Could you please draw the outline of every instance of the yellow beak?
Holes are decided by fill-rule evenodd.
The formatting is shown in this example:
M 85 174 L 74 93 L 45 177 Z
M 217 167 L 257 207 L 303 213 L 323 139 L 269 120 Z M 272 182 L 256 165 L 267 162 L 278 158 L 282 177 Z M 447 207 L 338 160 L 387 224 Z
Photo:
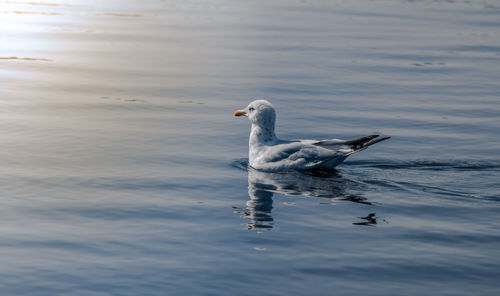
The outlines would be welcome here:
M 233 113 L 235 114 L 233 115 L 237 117 L 246 115 L 246 112 L 242 110 L 237 110 Z

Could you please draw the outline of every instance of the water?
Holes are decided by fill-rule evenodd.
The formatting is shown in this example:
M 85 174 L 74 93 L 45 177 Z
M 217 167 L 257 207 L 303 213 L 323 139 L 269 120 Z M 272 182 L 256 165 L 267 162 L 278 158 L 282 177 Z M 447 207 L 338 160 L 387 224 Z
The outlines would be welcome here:
M 0 1 L 0 259 L 0 292 L 4 295 L 494 295 L 500 293 L 500 234 L 499 230 L 500 115 L 500 4 L 496 1 L 131 1 Z M 277 134 L 283 138 L 352 138 L 378 132 L 393 138 L 351 157 L 334 173 L 263 173 L 246 168 L 249 125 L 246 119 L 232 117 L 232 112 L 256 98 L 267 98 L 277 107 Z

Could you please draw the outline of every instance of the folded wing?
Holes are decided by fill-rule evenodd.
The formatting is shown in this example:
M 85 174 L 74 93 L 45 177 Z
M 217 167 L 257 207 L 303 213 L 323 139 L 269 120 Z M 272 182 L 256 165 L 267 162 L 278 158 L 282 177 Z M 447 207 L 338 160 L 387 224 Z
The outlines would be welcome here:
M 334 150 L 324 148 L 316 145 L 312 145 L 308 143 L 300 142 L 291 142 L 270 146 L 265 149 L 254 164 L 255 168 L 271 171 L 277 170 L 290 169 L 306 170 L 316 168 L 320 166 L 324 163 L 332 160 L 336 158 L 342 158 L 342 160 L 352 151 L 351 148 Z

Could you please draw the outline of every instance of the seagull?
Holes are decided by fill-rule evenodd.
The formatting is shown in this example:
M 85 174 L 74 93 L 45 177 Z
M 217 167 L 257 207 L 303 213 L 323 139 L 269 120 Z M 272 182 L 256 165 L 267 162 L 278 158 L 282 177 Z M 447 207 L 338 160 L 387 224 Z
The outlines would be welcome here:
M 249 104 L 245 109 L 234 111 L 234 117 L 247 116 L 251 124 L 251 128 L 249 140 L 249 166 L 257 170 L 272 172 L 291 170 L 299 170 L 332 169 L 344 161 L 349 155 L 363 150 L 372 145 L 390 138 L 390 137 L 377 138 L 380 136 L 375 134 L 352 140 L 329 139 L 321 140 L 282 140 L 277 137 L 275 133 L 275 127 L 276 113 L 273 105 L 266 100 L 255 100 Z

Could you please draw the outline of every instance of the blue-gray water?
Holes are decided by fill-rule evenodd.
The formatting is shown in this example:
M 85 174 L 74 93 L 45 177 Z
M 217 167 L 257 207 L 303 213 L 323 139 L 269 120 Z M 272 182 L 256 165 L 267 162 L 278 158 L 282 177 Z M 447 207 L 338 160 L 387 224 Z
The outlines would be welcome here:
M 0 1 L 0 295 L 499 295 L 500 291 L 500 2 L 491 0 L 463 1 L 115 1 Z M 260 97 L 270 100 L 277 108 L 277 134 L 283 138 L 354 138 L 376 132 L 393 137 L 349 158 L 334 174 L 304 173 L 268 174 L 246 169 L 249 122 L 232 116 L 233 111 Z

